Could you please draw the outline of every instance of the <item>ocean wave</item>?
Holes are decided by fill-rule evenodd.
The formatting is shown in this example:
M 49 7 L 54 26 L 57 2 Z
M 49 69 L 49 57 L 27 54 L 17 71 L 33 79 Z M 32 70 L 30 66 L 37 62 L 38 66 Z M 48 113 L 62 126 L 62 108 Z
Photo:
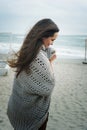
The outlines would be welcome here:
M 56 51 L 57 56 L 61 58 L 61 57 L 64 58 L 76 58 L 74 59 L 79 58 L 84 58 L 84 48 L 79 47 L 75 47 L 61 46 L 54 46 L 54 48 Z M 6 43 L 1 44 L 0 42 L 0 53 L 5 54 L 6 54 L 13 51 L 18 51 L 20 48 L 22 44 L 14 43 L 6 45 L 8 44 Z

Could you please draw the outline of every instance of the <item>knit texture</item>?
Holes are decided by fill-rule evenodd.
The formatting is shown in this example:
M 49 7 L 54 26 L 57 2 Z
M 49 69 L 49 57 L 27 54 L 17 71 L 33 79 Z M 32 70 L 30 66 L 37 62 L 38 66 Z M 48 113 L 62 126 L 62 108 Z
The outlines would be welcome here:
M 50 104 L 51 96 L 51 94 L 53 90 L 55 82 L 54 79 L 54 75 L 51 68 L 50 63 L 47 56 L 47 52 L 43 49 L 42 49 L 37 56 L 30 66 L 31 72 L 31 74 L 26 74 L 23 70 L 18 77 L 19 78 L 14 77 L 13 89 L 8 104 L 7 114 L 10 121 L 15 130 L 38 130 L 38 129 L 44 122 L 46 120 Z
M 45 48 L 45 46 L 43 44 L 42 50 L 44 50 L 44 54 L 48 57 L 49 60 L 55 53 L 55 50 L 52 48 L 51 47 Z

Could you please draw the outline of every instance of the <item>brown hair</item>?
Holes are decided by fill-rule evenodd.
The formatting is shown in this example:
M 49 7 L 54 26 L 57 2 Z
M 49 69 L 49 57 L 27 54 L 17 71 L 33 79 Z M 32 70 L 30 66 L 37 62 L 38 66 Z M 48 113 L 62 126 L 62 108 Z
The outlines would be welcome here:
M 30 71 L 30 68 L 29 67 L 32 61 L 34 60 L 42 46 L 43 43 L 42 40 L 43 37 L 48 37 L 53 36 L 55 32 L 59 32 L 59 30 L 56 24 L 50 19 L 43 19 L 41 20 L 34 25 L 33 27 L 29 32 L 24 40 L 23 44 L 20 50 L 16 53 L 15 54 L 15 58 L 14 58 L 10 60 L 8 60 L 8 63 L 10 67 L 15 68 L 16 68 L 17 75 L 16 76 L 17 78 L 18 76 L 23 70 L 27 73 L 31 72 Z

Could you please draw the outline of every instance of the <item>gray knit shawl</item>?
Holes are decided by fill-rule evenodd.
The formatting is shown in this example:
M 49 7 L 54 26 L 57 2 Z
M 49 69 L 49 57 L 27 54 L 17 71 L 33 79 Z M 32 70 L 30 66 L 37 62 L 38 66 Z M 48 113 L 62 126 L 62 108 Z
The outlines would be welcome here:
M 48 59 L 46 50 L 43 48 L 39 53 L 35 59 L 31 64 L 30 66 L 31 72 L 31 74 L 26 74 L 23 70 L 18 77 L 17 79 L 15 75 L 12 93 L 9 100 L 7 112 L 8 117 L 11 123 L 15 130 L 38 130 L 38 128 L 42 125 L 45 120 L 47 116 L 50 104 L 51 94 L 54 87 L 54 83 L 55 83 L 54 79 L 54 75 L 50 65 L 50 63 Z

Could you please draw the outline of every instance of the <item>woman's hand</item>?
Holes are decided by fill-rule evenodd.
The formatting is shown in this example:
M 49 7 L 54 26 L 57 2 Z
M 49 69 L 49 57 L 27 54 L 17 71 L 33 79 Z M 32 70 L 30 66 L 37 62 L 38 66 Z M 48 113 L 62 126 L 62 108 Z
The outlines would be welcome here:
M 56 55 L 55 53 L 54 56 L 53 54 L 49 60 L 51 62 L 55 60 L 57 56 Z

